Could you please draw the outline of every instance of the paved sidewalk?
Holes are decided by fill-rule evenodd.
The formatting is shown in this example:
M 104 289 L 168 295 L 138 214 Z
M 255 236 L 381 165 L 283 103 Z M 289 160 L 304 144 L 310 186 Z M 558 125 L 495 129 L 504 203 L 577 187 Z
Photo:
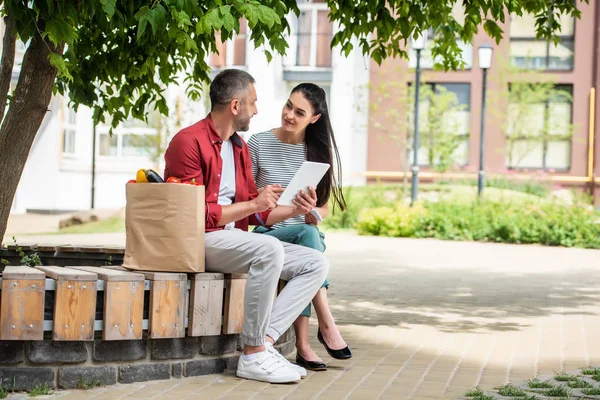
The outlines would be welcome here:
M 51 398 L 70 399 L 281 399 L 455 399 L 477 385 L 487 389 L 510 382 L 520 382 L 537 375 L 547 375 L 588 365 L 600 365 L 600 251 L 477 243 L 362 237 L 344 233 L 328 234 L 328 256 L 332 265 L 330 276 L 332 284 L 329 294 L 333 312 L 355 356 L 349 361 L 331 360 L 316 339 L 316 320 L 312 321 L 311 332 L 314 347 L 330 366 L 327 372 L 312 373 L 298 385 L 271 385 L 238 379 L 231 375 L 221 375 L 108 387 L 85 391 L 58 392 Z M 92 238 L 80 236 L 79 240 L 113 244 L 123 240 L 123 235 L 108 234 Z M 40 238 L 28 237 L 28 241 L 48 241 L 50 237 Z

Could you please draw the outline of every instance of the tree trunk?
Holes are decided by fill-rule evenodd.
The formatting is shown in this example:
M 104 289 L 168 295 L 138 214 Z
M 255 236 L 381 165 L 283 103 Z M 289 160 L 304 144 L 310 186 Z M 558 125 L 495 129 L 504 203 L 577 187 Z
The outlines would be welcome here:
M 16 35 L 14 31 L 14 20 L 9 16 L 4 16 L 5 27 L 5 31 L 3 40 L 2 61 L 0 69 L 0 123 L 3 119 L 10 85 L 12 78 L 12 72 L 14 65 Z
M 49 62 L 48 57 L 51 52 L 56 52 L 62 54 L 63 46 L 57 48 L 48 41 L 44 41 L 38 34 L 33 37 L 24 57 L 20 74 L 10 106 L 0 129 L 0 193 L 0 239 L 3 239 L 6 231 L 8 219 L 15 193 L 33 142 L 40 126 L 48 110 L 57 71 Z M 38 195 L 45 196 L 44 192 Z

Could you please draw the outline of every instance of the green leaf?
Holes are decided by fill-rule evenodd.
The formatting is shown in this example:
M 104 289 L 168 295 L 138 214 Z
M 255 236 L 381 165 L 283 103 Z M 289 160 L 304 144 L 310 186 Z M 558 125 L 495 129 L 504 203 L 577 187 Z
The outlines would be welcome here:
M 59 54 L 55 53 L 51 53 L 48 57 L 50 64 L 58 70 L 58 74 L 64 78 L 69 81 L 73 81 L 73 77 L 69 71 L 65 62 L 64 58 Z
M 101 4 L 104 11 L 108 16 L 110 18 L 112 18 L 115 12 L 116 6 L 116 0 L 100 0 L 100 4 Z
M 257 7 L 248 4 L 246 8 L 245 16 L 248 21 L 248 25 L 250 29 L 254 29 L 254 28 L 257 24 L 259 20 L 259 13 Z
M 266 50 L 265 51 L 265 55 L 267 59 L 267 61 L 270 63 L 271 62 L 273 57 L 270 51 Z
M 160 3 L 153 9 L 152 9 L 146 14 L 148 21 L 152 28 L 153 34 L 155 37 L 158 27 L 166 22 L 167 12 L 165 8 Z
M 485 21 L 484 26 L 484 30 L 487 32 L 490 37 L 495 39 L 498 45 L 503 37 L 503 32 L 502 30 L 495 21 L 489 19 Z
M 270 30 L 275 23 L 280 23 L 279 16 L 275 12 L 275 11 L 267 6 L 260 5 L 257 9 L 258 16 L 261 22 L 267 25 Z
M 77 35 L 73 29 L 73 27 L 63 20 L 55 19 L 51 19 L 46 25 L 44 35 L 48 37 L 56 46 L 60 45 L 63 43 L 71 44 L 77 37 Z
M 150 10 L 147 6 L 144 6 L 135 14 L 134 19 L 135 17 L 138 21 L 137 40 L 139 41 L 140 39 L 143 35 L 146 29 L 148 22 L 148 17 L 147 17 Z
M 223 23 L 223 27 L 228 31 L 233 31 L 235 23 L 235 21 L 234 17 L 230 14 L 225 14 L 224 16 Z

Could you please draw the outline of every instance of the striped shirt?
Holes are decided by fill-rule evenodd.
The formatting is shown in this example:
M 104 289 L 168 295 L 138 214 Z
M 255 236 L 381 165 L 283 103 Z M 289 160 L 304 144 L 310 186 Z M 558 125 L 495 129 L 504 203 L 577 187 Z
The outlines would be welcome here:
M 306 158 L 305 143 L 289 144 L 281 142 L 272 131 L 268 131 L 252 135 L 248 141 L 248 146 L 252 161 L 252 170 L 254 178 L 258 188 L 261 188 L 267 185 L 278 184 L 285 188 L 289 183 Z M 304 216 L 302 215 L 280 222 L 272 226 L 273 229 L 292 225 L 305 223 Z

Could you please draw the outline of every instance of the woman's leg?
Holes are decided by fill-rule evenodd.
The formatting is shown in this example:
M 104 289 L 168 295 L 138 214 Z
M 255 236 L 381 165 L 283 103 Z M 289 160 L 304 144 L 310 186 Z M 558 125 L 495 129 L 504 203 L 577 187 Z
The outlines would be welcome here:
M 255 230 L 255 232 L 277 237 L 282 241 L 296 244 L 315 249 L 322 252 L 326 249 L 323 233 L 319 231 L 316 227 L 306 224 L 301 224 L 270 230 L 260 227 Z M 347 347 L 335 323 L 328 304 L 326 290 L 330 282 L 326 280 L 322 287 L 313 299 L 319 322 L 319 327 L 326 343 L 331 348 L 336 350 Z M 310 311 L 310 303 L 299 317 L 295 320 L 294 325 L 296 336 L 296 345 L 298 353 L 307 361 L 322 361 L 314 352 L 310 346 L 308 334 Z
M 328 303 L 327 295 L 327 291 L 325 288 L 321 288 L 312 300 L 318 320 L 318 326 L 324 340 L 328 347 L 334 350 L 339 350 L 345 348 L 347 345 L 341 335 L 340 331 L 336 325 Z

